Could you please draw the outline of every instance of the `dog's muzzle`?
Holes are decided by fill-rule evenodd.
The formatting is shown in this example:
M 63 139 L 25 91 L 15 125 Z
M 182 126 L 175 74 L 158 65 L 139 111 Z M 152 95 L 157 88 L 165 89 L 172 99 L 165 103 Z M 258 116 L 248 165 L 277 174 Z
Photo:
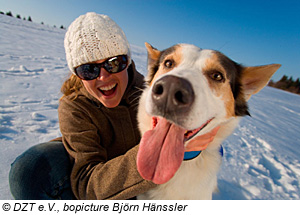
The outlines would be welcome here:
M 169 115 L 172 119 L 172 116 L 181 114 L 186 113 L 190 110 L 191 106 L 193 103 L 195 98 L 194 91 L 190 82 L 185 79 L 171 75 L 167 75 L 155 82 L 152 89 L 152 100 L 158 115 L 168 118 Z

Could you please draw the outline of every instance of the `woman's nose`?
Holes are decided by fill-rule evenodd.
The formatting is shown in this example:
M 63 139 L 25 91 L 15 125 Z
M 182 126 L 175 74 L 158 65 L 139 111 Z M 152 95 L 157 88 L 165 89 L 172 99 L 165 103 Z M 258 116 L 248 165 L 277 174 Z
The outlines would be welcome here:
M 103 68 L 101 68 L 100 73 L 97 79 L 99 80 L 103 80 L 102 81 L 109 77 L 111 74 L 108 72 Z

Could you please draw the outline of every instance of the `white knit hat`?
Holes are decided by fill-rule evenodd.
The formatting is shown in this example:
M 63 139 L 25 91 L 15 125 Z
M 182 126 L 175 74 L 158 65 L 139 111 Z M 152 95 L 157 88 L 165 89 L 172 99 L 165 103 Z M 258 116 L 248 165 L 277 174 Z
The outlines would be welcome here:
M 119 55 L 128 55 L 129 60 L 129 64 L 131 63 L 130 52 L 130 47 L 125 35 L 121 28 L 111 19 L 107 15 L 97 14 L 93 12 L 88 13 L 80 16 L 75 20 L 71 24 L 68 29 L 65 35 L 64 44 L 68 66 L 71 72 L 75 73 L 73 69 L 80 65 L 100 60 Z

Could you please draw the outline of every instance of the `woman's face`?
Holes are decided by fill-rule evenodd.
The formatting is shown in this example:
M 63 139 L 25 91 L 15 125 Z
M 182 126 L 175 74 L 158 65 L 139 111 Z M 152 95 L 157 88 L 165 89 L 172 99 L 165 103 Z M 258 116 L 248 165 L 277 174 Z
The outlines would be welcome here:
M 101 71 L 99 77 L 93 80 L 82 80 L 83 84 L 86 89 L 90 94 L 101 102 L 105 107 L 109 108 L 113 108 L 119 105 L 120 102 L 124 94 L 128 84 L 128 74 L 127 70 L 128 66 L 124 70 L 118 73 L 112 74 L 108 73 L 104 68 L 101 68 Z M 97 61 L 94 63 L 101 63 L 105 61 L 105 58 L 104 60 Z

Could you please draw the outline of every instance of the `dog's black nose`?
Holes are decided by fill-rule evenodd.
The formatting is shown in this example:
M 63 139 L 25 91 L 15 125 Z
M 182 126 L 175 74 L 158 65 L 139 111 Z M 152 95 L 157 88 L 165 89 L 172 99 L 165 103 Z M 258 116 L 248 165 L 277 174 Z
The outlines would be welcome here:
M 165 76 L 154 83 L 152 90 L 152 98 L 155 105 L 158 110 L 163 114 L 177 114 L 187 112 L 191 106 L 195 98 L 193 89 L 190 82 L 185 79 L 171 75 L 167 75 L 169 76 Z

